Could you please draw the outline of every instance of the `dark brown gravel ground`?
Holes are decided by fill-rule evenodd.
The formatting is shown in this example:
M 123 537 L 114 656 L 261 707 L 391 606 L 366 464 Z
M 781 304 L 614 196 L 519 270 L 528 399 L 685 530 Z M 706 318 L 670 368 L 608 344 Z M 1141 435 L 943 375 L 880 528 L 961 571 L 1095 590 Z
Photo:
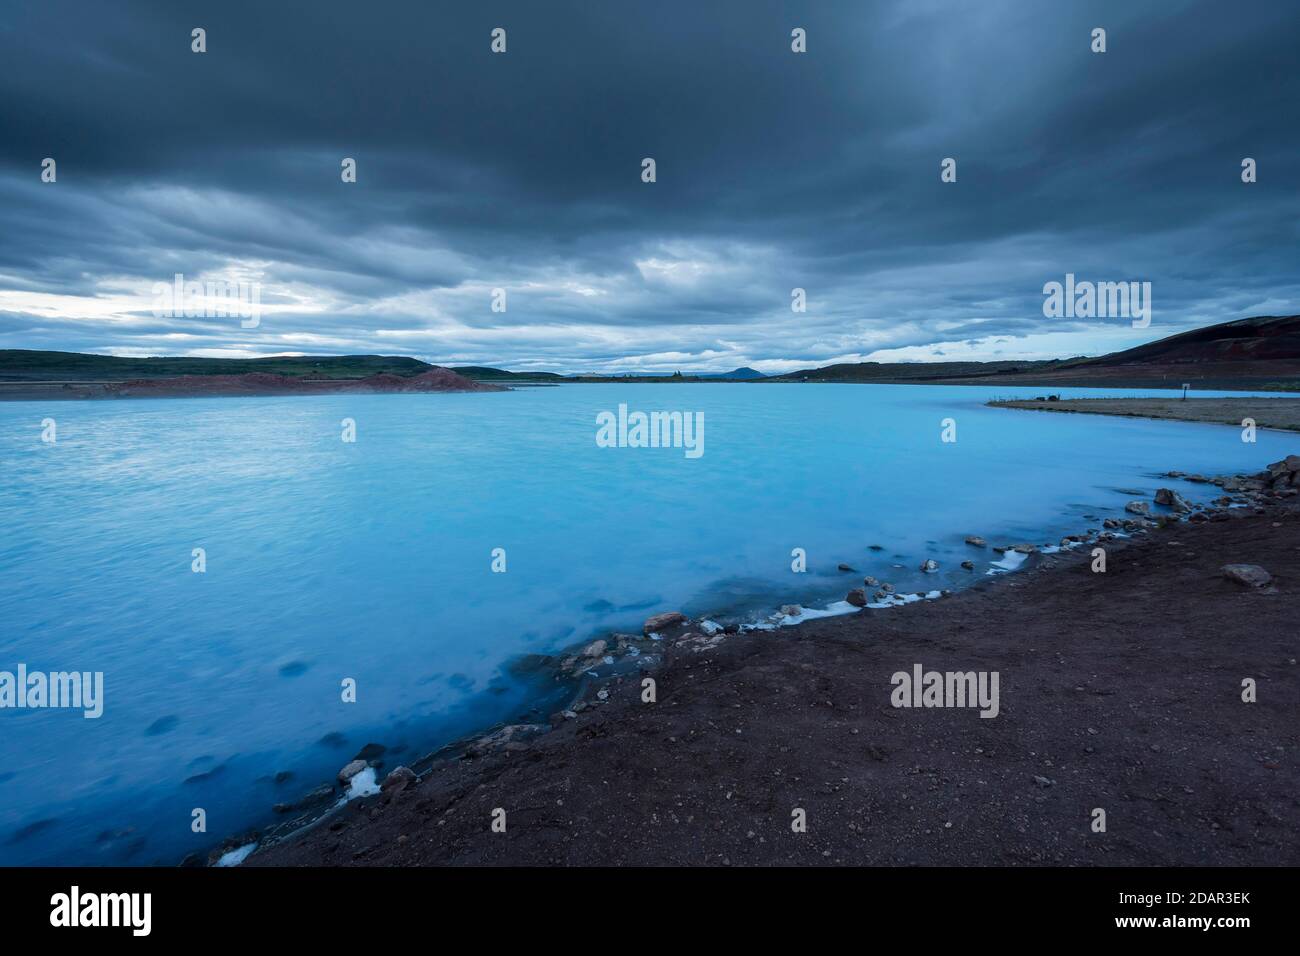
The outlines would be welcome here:
M 1275 505 L 1264 515 L 1166 529 L 1110 549 L 1107 573 L 1092 573 L 1084 556 L 1038 558 L 1037 569 L 996 579 L 942 600 L 815 621 L 781 631 L 732 636 L 713 650 L 674 650 L 656 674 L 658 703 L 642 704 L 637 680 L 610 685 L 610 700 L 532 741 L 526 750 L 442 764 L 405 793 L 356 801 L 314 829 L 254 854 L 245 865 L 615 865 L 622 864 L 1295 865 L 1300 862 L 1300 665 L 1300 507 Z M 918 662 L 928 670 L 999 671 L 1001 714 L 984 720 L 973 709 L 895 709 L 890 705 L 891 675 Z M 1247 590 L 1222 578 L 1219 567 L 1238 562 L 1261 564 L 1275 576 L 1272 589 Z M 1090 832 L 1091 811 L 1100 806 L 1107 814 L 1107 833 Z M 1245 676 L 1258 681 L 1258 703 L 1240 700 Z M 491 833 L 491 812 L 506 809 L 507 832 Z M 792 833 L 791 812 L 806 809 L 807 833 Z

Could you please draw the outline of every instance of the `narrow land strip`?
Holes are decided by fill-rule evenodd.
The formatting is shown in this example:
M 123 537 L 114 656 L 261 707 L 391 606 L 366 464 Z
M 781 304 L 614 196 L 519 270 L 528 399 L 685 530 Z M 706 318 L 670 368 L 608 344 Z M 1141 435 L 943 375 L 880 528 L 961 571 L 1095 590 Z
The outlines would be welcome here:
M 995 400 L 988 403 L 992 407 L 1060 412 L 1067 412 L 1228 424 L 1241 427 L 1244 419 L 1250 418 L 1257 427 L 1300 431 L 1300 398 L 1270 398 L 1235 397 L 1229 398 L 1094 398 L 1051 400 Z

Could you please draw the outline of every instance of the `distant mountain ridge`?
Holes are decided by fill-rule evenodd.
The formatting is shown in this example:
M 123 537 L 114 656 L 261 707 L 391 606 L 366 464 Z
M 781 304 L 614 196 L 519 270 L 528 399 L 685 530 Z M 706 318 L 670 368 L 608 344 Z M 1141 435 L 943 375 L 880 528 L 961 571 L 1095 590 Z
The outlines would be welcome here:
M 1100 357 L 1034 361 L 903 363 L 844 363 L 768 377 L 746 366 L 728 372 L 657 375 L 562 375 L 551 372 L 516 372 L 488 366 L 455 366 L 449 370 L 472 381 L 491 383 L 633 382 L 652 383 L 736 381 L 754 383 L 813 382 L 838 383 L 1023 385 L 1049 387 L 1084 387 L 1177 388 L 1186 383 L 1195 388 L 1300 391 L 1300 315 L 1251 317 L 1188 331 Z M 184 376 L 262 373 L 309 380 L 354 380 L 382 374 L 410 378 L 440 367 L 411 357 L 367 355 L 274 357 L 247 359 L 168 357 L 137 358 L 51 351 L 0 350 L 0 384 L 76 381 L 116 382 Z

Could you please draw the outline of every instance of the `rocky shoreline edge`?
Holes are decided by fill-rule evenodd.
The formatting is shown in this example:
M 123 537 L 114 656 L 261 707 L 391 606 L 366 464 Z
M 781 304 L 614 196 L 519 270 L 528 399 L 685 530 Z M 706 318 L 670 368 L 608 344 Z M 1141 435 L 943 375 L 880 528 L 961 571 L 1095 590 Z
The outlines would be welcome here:
M 375 815 L 405 792 L 452 765 L 497 755 L 525 754 L 539 738 L 608 704 L 611 691 L 661 670 L 667 663 L 713 650 L 737 635 L 799 625 L 820 618 L 883 609 L 946 596 L 947 589 L 901 594 L 889 583 L 867 576 L 863 587 L 850 589 L 843 601 L 821 610 L 785 605 L 765 619 L 742 624 L 720 625 L 707 616 L 693 619 L 676 610 L 647 617 L 640 634 L 618 633 L 579 643 L 555 655 L 525 655 L 508 665 L 514 673 L 538 676 L 572 688 L 571 702 L 551 715 L 548 723 L 509 723 L 454 741 L 407 765 L 396 766 L 379 779 L 385 747 L 370 743 L 340 770 L 335 783 L 325 783 L 292 804 L 279 804 L 273 809 L 289 819 L 268 829 L 232 835 L 203 857 L 190 853 L 181 866 L 238 865 L 250 856 L 296 839 L 321 826 L 334 830 L 341 812 L 350 807 Z M 1151 502 L 1135 499 L 1125 504 L 1126 518 L 1105 518 L 1098 527 L 1063 537 L 1058 544 L 1004 543 L 989 549 L 1004 556 L 1003 568 L 994 563 L 978 581 L 994 588 L 1008 580 L 1001 573 L 1017 569 L 1029 556 L 1037 556 L 1036 571 L 1047 571 L 1064 561 L 1076 564 L 1087 560 L 1088 545 L 1135 543 L 1157 531 L 1183 525 L 1215 524 L 1249 516 L 1260 516 L 1281 505 L 1297 506 L 1300 495 L 1300 456 L 1291 455 L 1251 475 L 1210 476 L 1169 471 L 1162 477 L 1220 488 L 1224 493 L 1205 505 L 1188 503 L 1174 488 L 1158 488 Z M 1221 566 L 1222 577 L 1243 588 L 1270 591 L 1271 575 L 1265 568 L 1250 564 L 1232 563 Z M 989 548 L 984 538 L 972 534 L 965 543 L 973 549 Z M 939 569 L 934 559 L 926 559 L 918 569 L 926 573 Z M 974 571 L 974 562 L 962 561 L 962 568 Z

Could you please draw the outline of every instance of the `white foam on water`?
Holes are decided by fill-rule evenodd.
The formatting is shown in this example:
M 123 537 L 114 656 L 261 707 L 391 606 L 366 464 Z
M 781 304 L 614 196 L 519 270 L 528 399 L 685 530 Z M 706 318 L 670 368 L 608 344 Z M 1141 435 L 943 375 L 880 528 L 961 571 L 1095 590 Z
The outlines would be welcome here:
M 254 842 L 240 847 L 224 854 L 219 858 L 215 865 L 218 867 L 232 867 L 240 864 L 257 848 L 258 844 Z
M 380 793 L 376 772 L 373 767 L 368 767 L 352 777 L 349 783 L 349 788 L 344 798 L 344 802 L 361 797 L 370 796 Z
M 986 571 L 986 575 L 1000 574 L 1012 571 L 1020 567 L 1028 556 L 1020 552 L 1009 550 L 1004 553 L 1000 561 L 992 562 L 990 569 Z
M 774 623 L 778 626 L 791 626 L 805 621 L 855 613 L 860 609 L 846 601 L 834 602 L 823 609 L 801 608 L 799 615 L 785 615 L 778 613 L 773 616 Z

